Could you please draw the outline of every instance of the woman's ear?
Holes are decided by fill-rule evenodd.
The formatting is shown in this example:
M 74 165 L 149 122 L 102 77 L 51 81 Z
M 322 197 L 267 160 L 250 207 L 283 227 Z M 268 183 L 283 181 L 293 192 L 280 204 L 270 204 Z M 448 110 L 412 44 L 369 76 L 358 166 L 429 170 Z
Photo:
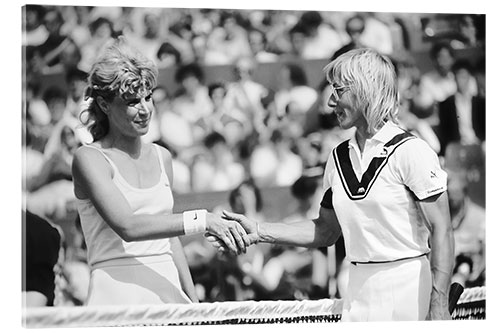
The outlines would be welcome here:
M 109 103 L 101 96 L 97 96 L 96 101 L 98 105 L 102 112 L 108 115 L 109 111 Z

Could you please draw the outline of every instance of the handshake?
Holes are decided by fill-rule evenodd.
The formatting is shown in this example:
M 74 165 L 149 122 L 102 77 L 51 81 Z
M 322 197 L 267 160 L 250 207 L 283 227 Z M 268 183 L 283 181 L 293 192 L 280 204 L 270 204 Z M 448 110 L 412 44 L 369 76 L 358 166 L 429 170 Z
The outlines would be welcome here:
M 251 245 L 259 242 L 258 227 L 257 222 L 251 220 L 243 215 L 224 211 L 223 212 L 222 216 L 211 213 L 207 213 L 206 220 L 206 228 L 205 237 L 211 244 L 213 246 L 222 252 L 228 252 L 235 254 L 246 253 L 246 248 Z

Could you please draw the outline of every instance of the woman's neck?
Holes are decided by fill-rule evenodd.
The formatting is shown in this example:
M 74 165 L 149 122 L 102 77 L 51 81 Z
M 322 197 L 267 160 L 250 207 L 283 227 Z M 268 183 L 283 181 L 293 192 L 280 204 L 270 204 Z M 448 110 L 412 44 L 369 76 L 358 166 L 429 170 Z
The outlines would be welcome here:
M 136 159 L 140 158 L 142 147 L 142 142 L 140 137 L 129 137 L 121 135 L 120 136 L 110 135 L 109 134 L 103 139 L 102 144 L 104 148 L 113 148 L 121 151 L 124 153 L 128 154 L 131 158 Z
M 367 139 L 370 139 L 374 135 L 369 133 L 366 127 L 358 127 L 355 133 L 355 137 L 361 153 L 364 151 L 365 144 Z

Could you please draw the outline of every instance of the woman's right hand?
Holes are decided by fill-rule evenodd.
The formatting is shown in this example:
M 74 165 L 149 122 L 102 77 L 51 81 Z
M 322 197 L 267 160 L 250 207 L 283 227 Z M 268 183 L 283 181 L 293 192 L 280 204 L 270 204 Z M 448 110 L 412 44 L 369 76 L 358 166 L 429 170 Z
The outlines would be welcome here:
M 207 213 L 206 224 L 207 231 L 205 235 L 208 236 L 214 236 L 216 240 L 212 237 L 207 237 L 207 239 L 213 243 L 217 241 L 216 245 L 221 250 L 228 250 L 232 253 L 236 254 L 245 253 L 247 247 L 251 245 L 250 240 L 244 228 L 238 223 L 234 221 L 224 219 L 220 216 L 212 213 Z

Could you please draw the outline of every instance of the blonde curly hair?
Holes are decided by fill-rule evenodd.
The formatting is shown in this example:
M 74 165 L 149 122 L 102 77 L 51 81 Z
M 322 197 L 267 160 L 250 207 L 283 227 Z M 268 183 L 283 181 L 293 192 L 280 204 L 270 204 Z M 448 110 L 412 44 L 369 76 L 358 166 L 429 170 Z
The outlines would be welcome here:
M 109 130 L 109 122 L 107 116 L 96 101 L 99 96 L 110 103 L 118 96 L 122 97 L 135 95 L 141 98 L 146 96 L 157 86 L 158 70 L 154 62 L 147 58 L 129 44 L 123 37 L 120 37 L 106 48 L 93 65 L 88 76 L 88 86 L 85 93 L 85 99 L 88 100 L 88 107 L 80 115 L 80 119 L 84 125 L 88 127 L 94 141 L 96 141 L 105 136 Z

